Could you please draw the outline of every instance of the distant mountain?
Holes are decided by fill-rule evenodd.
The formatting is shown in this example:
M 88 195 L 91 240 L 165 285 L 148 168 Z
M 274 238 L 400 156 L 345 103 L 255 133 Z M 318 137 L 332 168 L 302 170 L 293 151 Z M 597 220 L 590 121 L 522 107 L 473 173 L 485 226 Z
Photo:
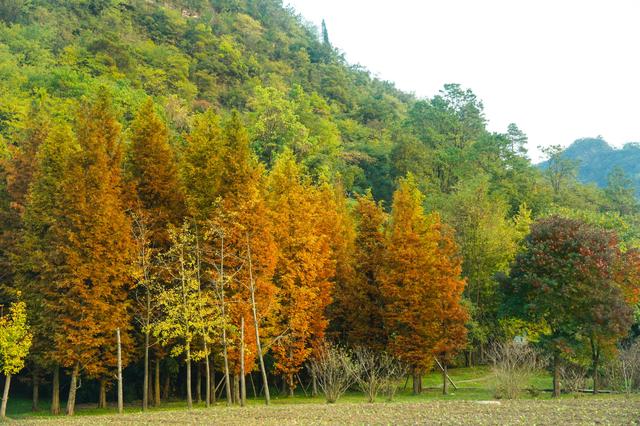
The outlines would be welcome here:
M 603 138 L 584 138 L 577 140 L 564 150 L 563 156 L 566 158 L 579 161 L 578 174 L 578 179 L 584 183 L 595 183 L 601 187 L 607 187 L 607 178 L 610 172 L 617 166 L 623 170 L 628 178 L 632 180 L 637 193 L 640 195 L 640 143 L 636 142 L 628 143 L 618 149 L 611 146 Z M 543 168 L 547 165 L 541 162 L 540 167 Z

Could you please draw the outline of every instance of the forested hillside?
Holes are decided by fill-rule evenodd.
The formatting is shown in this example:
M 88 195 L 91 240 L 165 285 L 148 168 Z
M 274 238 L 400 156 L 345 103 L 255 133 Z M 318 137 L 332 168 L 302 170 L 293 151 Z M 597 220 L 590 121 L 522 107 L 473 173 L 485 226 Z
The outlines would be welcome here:
M 584 183 L 595 183 L 602 188 L 607 187 L 612 179 L 624 178 L 635 191 L 640 196 L 640 145 L 636 143 L 628 143 L 619 149 L 614 148 L 601 138 L 586 138 L 577 140 L 564 150 L 562 157 L 576 162 L 578 179 Z
M 33 386 L 36 406 L 41 383 L 56 415 L 60 410 L 62 389 L 68 393 L 67 412 L 73 414 L 76 400 L 105 406 L 119 363 L 125 367 L 126 400 L 142 400 L 144 407 L 178 397 L 209 402 L 224 395 L 229 404 L 245 401 L 246 377 L 259 383 L 259 394 L 269 401 L 269 384 L 291 394 L 305 382 L 316 388 L 319 372 L 311 368 L 337 345 L 383 353 L 413 376 L 414 392 L 421 392 L 421 375 L 434 367 L 487 362 L 488 347 L 524 334 L 551 356 L 556 373 L 562 362 L 589 368 L 595 383 L 607 356 L 611 359 L 637 322 L 640 216 L 633 188 L 622 174 L 614 174 L 604 189 L 578 182 L 575 163 L 555 147 L 547 148 L 548 166 L 542 171 L 527 158 L 527 135 L 513 123 L 501 133 L 489 132 L 482 102 L 470 89 L 449 83 L 434 97 L 421 100 L 371 76 L 367 70 L 348 64 L 331 42 L 330 23 L 319 32 L 276 0 L 0 0 L 0 302 L 9 312 L 0 323 L 9 338 L 0 338 L 0 366 L 8 387 L 12 376 L 19 374 L 18 390 Z

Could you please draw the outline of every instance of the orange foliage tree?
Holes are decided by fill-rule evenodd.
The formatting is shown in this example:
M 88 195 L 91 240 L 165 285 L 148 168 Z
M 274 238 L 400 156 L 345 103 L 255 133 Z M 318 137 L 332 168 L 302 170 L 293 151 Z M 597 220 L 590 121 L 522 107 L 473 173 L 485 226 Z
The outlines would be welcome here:
M 365 195 L 357 197 L 355 209 L 355 225 L 356 233 L 353 248 L 353 261 L 354 269 L 351 279 L 337 281 L 334 293 L 334 302 L 332 311 L 334 315 L 331 321 L 336 321 L 335 329 L 340 331 L 340 339 L 353 347 L 364 346 L 376 350 L 383 350 L 386 345 L 386 336 L 383 319 L 384 305 L 380 287 L 380 269 L 383 264 L 385 244 L 384 230 L 386 215 L 381 204 L 375 202 L 369 190 Z
M 296 386 L 295 377 L 304 362 L 312 352 L 314 342 L 322 341 L 328 322 L 324 311 L 331 301 L 332 279 L 335 273 L 335 263 L 332 257 L 330 239 L 326 234 L 326 224 L 322 218 L 326 211 L 319 190 L 304 176 L 291 151 L 285 150 L 277 159 L 269 176 L 268 201 L 273 223 L 273 232 L 279 250 L 274 278 L 278 291 L 277 334 L 272 345 L 276 371 L 283 375 L 292 394 Z
M 30 196 L 30 231 L 24 240 L 33 251 L 29 265 L 43 299 L 44 306 L 56 323 L 53 336 L 53 356 L 59 364 L 72 369 L 67 414 L 74 414 L 77 381 L 81 371 L 91 377 L 100 377 L 115 367 L 115 330 L 121 328 L 124 348 L 131 344 L 127 296 L 130 282 L 131 241 L 129 221 L 125 213 L 122 192 L 120 127 L 112 111 L 108 95 L 102 90 L 94 102 L 84 104 L 78 114 L 76 125 L 76 142 L 68 129 L 61 132 L 45 148 L 40 156 L 39 181 L 34 183 Z M 49 149 L 53 155 L 63 154 L 58 162 L 44 157 Z M 125 364 L 130 351 L 124 350 Z
M 388 347 L 390 351 L 410 365 L 414 376 L 414 392 L 421 392 L 421 375 L 432 367 L 436 355 L 445 358 L 464 346 L 466 331 L 464 324 L 466 320 L 466 313 L 460 305 L 464 283 L 460 276 L 460 260 L 456 254 L 456 248 L 448 231 L 444 229 L 437 215 L 426 215 L 422 206 L 423 197 L 410 174 L 406 179 L 401 179 L 394 195 L 391 217 L 388 232 L 385 268 L 381 274 L 381 288 L 385 301 L 384 319 L 388 334 Z
M 233 332 L 228 349 L 230 367 L 236 379 L 234 390 L 239 391 L 241 346 L 244 345 L 244 360 L 245 372 L 253 370 L 257 359 L 257 341 L 252 308 L 251 291 L 251 277 L 255 286 L 256 314 L 261 336 L 268 337 L 272 332 L 269 326 L 275 306 L 276 289 L 272 281 L 275 265 L 277 252 L 264 196 L 263 168 L 251 152 L 248 134 L 241 121 L 239 114 L 234 113 L 225 124 L 222 139 L 225 147 L 219 151 L 222 155 L 219 162 L 222 166 L 218 201 L 212 214 L 211 225 L 213 229 L 211 245 L 217 247 L 223 234 L 226 255 L 225 264 L 225 275 L 231 277 L 226 290 L 227 294 L 229 325 Z M 244 342 L 240 341 L 240 327 L 244 318 Z M 251 271 L 248 262 L 248 250 L 251 250 Z
M 185 199 L 180 182 L 174 152 L 169 143 L 169 136 L 167 126 L 155 112 L 153 102 L 150 97 L 138 111 L 128 131 L 129 144 L 126 161 L 126 176 L 129 187 L 130 207 L 134 221 L 134 233 L 136 245 L 136 284 L 134 312 L 144 337 L 143 409 L 147 409 L 149 402 L 149 376 L 150 328 L 157 310 L 156 295 L 158 291 L 158 268 L 154 259 L 159 252 L 168 249 L 169 243 L 168 229 L 170 225 L 178 226 L 186 213 Z M 155 395 L 155 404 L 159 403 L 159 372 L 156 372 Z M 159 369 L 161 351 L 157 348 L 156 369 Z

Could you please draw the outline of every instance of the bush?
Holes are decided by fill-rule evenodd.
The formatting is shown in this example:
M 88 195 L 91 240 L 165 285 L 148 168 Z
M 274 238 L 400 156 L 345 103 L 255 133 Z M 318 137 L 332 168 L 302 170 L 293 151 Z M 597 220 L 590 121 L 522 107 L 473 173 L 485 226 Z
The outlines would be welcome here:
M 559 368 L 560 378 L 562 386 L 565 390 L 571 393 L 574 393 L 586 387 L 588 373 L 587 369 L 579 364 L 569 362 L 562 364 Z
M 536 350 L 526 343 L 518 343 L 510 341 L 508 342 L 499 342 L 494 344 L 489 351 L 489 358 L 493 365 L 493 370 L 495 377 L 495 392 L 494 394 L 496 398 L 512 399 L 520 397 L 523 392 L 529 388 L 529 384 L 534 375 L 546 364 Z
M 625 348 L 620 349 L 618 356 L 605 366 L 604 377 L 604 385 L 613 390 L 621 391 L 629 394 L 640 389 L 640 339 L 633 344 Z
M 324 394 L 328 403 L 333 403 L 337 401 L 339 397 L 343 395 L 354 382 L 356 377 L 359 373 L 358 368 L 353 362 L 349 353 L 346 349 L 328 344 L 324 344 L 316 353 L 310 364 L 311 371 L 317 379 L 318 383 Z
M 380 392 L 384 392 L 387 396 L 387 400 L 392 400 L 397 388 L 397 380 L 406 373 L 406 369 L 402 363 L 392 356 L 386 353 L 377 353 L 367 348 L 359 347 L 354 350 L 353 355 L 353 362 L 356 369 L 352 372 L 355 380 L 359 388 L 368 398 L 368 402 L 373 403 Z

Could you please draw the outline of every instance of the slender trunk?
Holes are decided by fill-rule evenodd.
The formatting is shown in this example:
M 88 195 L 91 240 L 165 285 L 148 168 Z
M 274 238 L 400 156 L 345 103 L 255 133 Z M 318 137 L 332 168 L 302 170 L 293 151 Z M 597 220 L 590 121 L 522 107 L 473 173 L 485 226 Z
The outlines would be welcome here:
M 216 369 L 212 367 L 211 372 L 211 404 L 215 404 L 217 399 L 216 392 L 218 390 L 216 386 Z
M 288 377 L 288 383 L 287 383 L 289 391 L 289 397 L 294 397 L 294 393 L 295 385 L 293 374 L 289 374 Z
M 553 397 L 559 397 L 561 392 L 560 385 L 560 362 L 559 355 L 556 351 L 553 358 Z
M 317 377 L 314 370 L 311 371 L 312 381 L 312 396 L 314 397 L 318 396 Z
M 442 363 L 443 369 L 442 368 L 443 388 L 443 395 L 447 395 L 448 393 L 448 385 L 447 368 L 447 364 L 443 359 Z
M 149 404 L 149 350 L 149 340 L 150 342 L 149 330 L 145 330 L 145 342 L 144 365 L 143 393 L 143 402 L 142 407 L 143 411 L 147 411 Z M 149 297 L 147 294 L 147 298 Z M 148 322 L 147 327 L 148 329 Z
M 99 391 L 98 408 L 107 408 L 107 404 L 106 391 L 107 383 L 106 379 L 100 379 L 99 384 Z
M 39 407 L 39 391 L 40 379 L 39 375 L 35 372 L 34 371 L 32 386 L 33 384 L 32 395 L 32 411 L 34 412 L 38 411 Z
M 52 399 L 51 406 L 50 410 L 52 415 L 56 415 L 60 414 L 60 383 L 59 378 L 60 372 L 60 368 L 57 364 L 53 369 L 52 388 Z
M 267 375 L 262 350 L 259 329 L 259 324 L 255 299 L 255 285 L 252 273 L 252 261 L 249 241 L 247 236 L 247 242 L 249 266 L 250 282 L 250 291 L 252 310 L 256 339 L 257 351 L 258 353 L 265 397 L 265 404 L 270 405 L 270 394 Z
M 240 404 L 243 408 L 246 403 L 246 391 L 245 368 L 245 364 L 244 355 L 245 357 L 244 348 L 244 316 L 241 319 L 241 328 L 240 351 Z
M 422 390 L 422 379 L 421 375 L 418 371 L 414 370 L 413 375 L 413 394 L 416 395 L 420 394 Z
M 155 369 L 155 377 L 154 384 L 155 394 L 153 404 L 154 402 L 154 406 L 159 406 L 161 402 L 160 387 L 160 358 L 156 356 Z
M 224 235 L 222 235 L 221 242 L 221 260 L 220 269 L 221 273 L 220 282 L 220 296 L 221 302 L 222 326 L 224 373 L 225 375 L 225 386 L 228 406 L 232 405 L 232 400 L 230 376 L 228 361 L 226 330 L 225 294 L 224 285 Z
M 70 416 L 74 415 L 75 411 L 75 407 L 77 387 L 77 383 L 79 372 L 79 365 L 80 364 L 76 363 L 72 372 L 68 398 L 67 402 L 66 415 Z
M 6 417 L 6 409 L 9 395 L 9 391 L 11 379 L 11 374 L 6 374 L 5 383 L 2 398 L 2 402 L 0 408 L 0 418 L 5 419 Z
M 148 406 L 156 405 L 154 403 L 154 382 L 153 377 L 150 370 L 151 365 L 149 363 L 149 374 L 148 372 L 149 381 L 147 389 L 148 389 Z
M 190 348 L 187 344 L 186 353 L 186 364 L 187 372 L 186 370 L 187 378 L 186 382 L 187 390 L 187 401 L 188 409 L 191 410 L 193 405 L 191 389 L 191 359 Z
M 169 400 L 170 388 L 170 381 L 171 379 L 169 374 L 166 374 L 165 376 L 165 380 L 163 388 L 163 398 L 166 402 L 167 401 Z
M 196 374 L 196 401 L 198 404 L 202 402 L 202 394 L 201 390 L 202 384 L 202 365 L 199 363 L 197 363 Z
M 117 382 L 118 380 L 117 389 L 117 395 L 118 413 L 121 414 L 123 413 L 123 388 L 122 365 L 121 340 L 121 336 L 119 327 L 116 331 L 117 339 Z
M 238 404 L 240 401 L 240 381 L 239 374 L 235 373 L 233 375 L 233 397 L 234 395 L 233 402 L 234 404 Z
M 599 366 L 599 355 L 600 355 L 598 346 L 593 338 L 591 338 L 592 362 L 592 368 L 593 390 L 593 394 L 597 394 L 599 386 L 598 368 Z
M 208 352 L 206 348 L 206 343 L 205 346 L 205 376 L 206 374 L 205 383 L 205 407 L 209 407 L 211 403 L 211 379 L 210 368 L 209 357 Z

